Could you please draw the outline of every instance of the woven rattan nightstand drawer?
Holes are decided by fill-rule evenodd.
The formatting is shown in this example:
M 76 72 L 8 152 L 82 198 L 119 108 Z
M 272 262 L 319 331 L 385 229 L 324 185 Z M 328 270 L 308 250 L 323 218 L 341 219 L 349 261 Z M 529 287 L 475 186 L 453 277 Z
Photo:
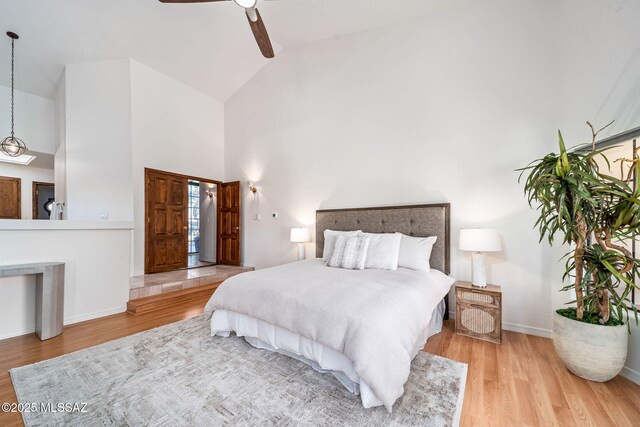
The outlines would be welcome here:
M 500 286 L 489 285 L 485 288 L 475 287 L 468 282 L 457 282 L 455 287 L 456 299 L 456 333 L 497 343 L 501 343 L 502 337 L 501 319 L 502 295 Z

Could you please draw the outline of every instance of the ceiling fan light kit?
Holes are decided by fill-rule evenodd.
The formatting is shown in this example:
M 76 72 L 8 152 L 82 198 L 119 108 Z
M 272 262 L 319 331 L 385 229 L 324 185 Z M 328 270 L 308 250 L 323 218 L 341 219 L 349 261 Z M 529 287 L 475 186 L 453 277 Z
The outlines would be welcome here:
M 246 9 L 250 9 L 254 8 L 257 4 L 257 0 L 233 0 L 237 5 L 241 7 Z
M 199 3 L 210 2 L 231 1 L 245 10 L 248 21 L 257 43 L 264 57 L 269 59 L 275 56 L 265 25 L 257 8 L 257 0 L 158 0 L 163 3 Z

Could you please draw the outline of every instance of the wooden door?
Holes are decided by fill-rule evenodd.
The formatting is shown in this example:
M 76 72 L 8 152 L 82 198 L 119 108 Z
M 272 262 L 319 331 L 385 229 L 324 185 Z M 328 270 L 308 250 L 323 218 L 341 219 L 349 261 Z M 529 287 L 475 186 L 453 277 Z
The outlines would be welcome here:
M 55 187 L 53 183 L 33 181 L 32 184 L 32 219 L 41 219 L 46 220 L 50 219 L 50 212 L 46 210 L 45 205 L 49 199 L 54 199 Z
M 218 263 L 226 265 L 240 265 L 240 233 L 241 229 L 240 192 L 240 182 L 231 182 L 219 184 L 218 209 Z
M 146 230 L 146 252 L 145 273 L 151 273 L 178 269 L 187 267 L 187 249 L 188 227 L 187 214 L 188 196 L 187 191 L 188 181 L 186 177 L 147 169 L 145 173 L 146 177 L 146 215 L 147 219 Z
M 21 178 L 5 177 L 0 177 L 0 218 L 5 219 L 21 219 Z

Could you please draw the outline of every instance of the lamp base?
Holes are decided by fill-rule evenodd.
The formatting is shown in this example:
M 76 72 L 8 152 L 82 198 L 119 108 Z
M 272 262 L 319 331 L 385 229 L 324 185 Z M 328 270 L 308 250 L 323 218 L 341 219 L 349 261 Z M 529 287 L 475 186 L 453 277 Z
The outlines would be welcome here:
M 298 243 L 298 261 L 303 260 L 306 258 L 305 251 L 305 244 L 303 243 Z
M 486 257 L 485 253 L 479 252 L 474 252 L 472 255 L 472 262 L 473 266 L 472 271 L 472 285 L 483 288 L 487 286 L 486 277 Z

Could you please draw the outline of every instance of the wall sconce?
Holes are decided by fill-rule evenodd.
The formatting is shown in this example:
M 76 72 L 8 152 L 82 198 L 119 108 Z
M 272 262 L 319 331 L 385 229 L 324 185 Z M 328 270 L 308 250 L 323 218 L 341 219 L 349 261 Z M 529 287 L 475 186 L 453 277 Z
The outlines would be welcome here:
M 255 195 L 257 192 L 257 187 L 256 187 L 254 182 L 252 181 L 248 181 L 247 183 L 249 187 L 250 192 L 251 192 Z
M 213 194 L 215 194 L 211 191 L 207 191 L 206 194 L 211 200 L 213 198 Z

